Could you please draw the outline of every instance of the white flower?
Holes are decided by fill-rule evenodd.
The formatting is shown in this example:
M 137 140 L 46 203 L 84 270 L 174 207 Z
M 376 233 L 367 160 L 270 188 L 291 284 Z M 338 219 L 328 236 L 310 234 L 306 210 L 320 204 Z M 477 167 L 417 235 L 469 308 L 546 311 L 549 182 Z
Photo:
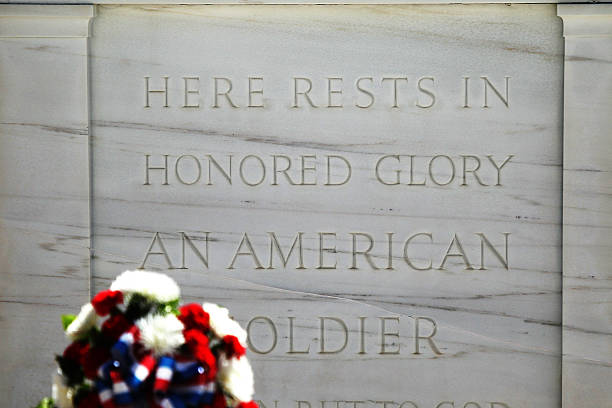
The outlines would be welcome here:
M 85 336 L 90 329 L 96 324 L 97 320 L 97 316 L 94 308 L 91 303 L 86 303 L 88 304 L 83 305 L 78 315 L 77 316 L 66 329 L 66 334 L 68 338 L 72 340 L 76 340 Z
M 202 307 L 209 315 L 209 324 L 214 333 L 220 338 L 222 338 L 227 335 L 231 335 L 236 337 L 242 345 L 246 347 L 247 334 L 245 330 L 240 327 L 239 323 L 229 317 L 229 310 L 212 303 L 204 303 Z
M 55 405 L 59 408 L 73 408 L 72 400 L 73 394 L 73 389 L 67 386 L 63 375 L 60 369 L 58 369 L 53 378 L 52 393 L 52 398 Z
M 149 315 L 140 319 L 135 322 L 140 331 L 140 340 L 146 348 L 152 350 L 155 355 L 161 355 L 171 353 L 177 348 L 184 344 L 185 340 L 182 332 L 184 327 L 181 321 L 173 314 L 165 315 Z
M 243 356 L 240 358 L 232 358 L 228 360 L 222 353 L 219 358 L 220 369 L 217 378 L 224 390 L 240 402 L 247 402 L 251 401 L 254 393 L 254 382 L 252 370 L 247 358 Z
M 162 303 L 164 303 L 176 300 L 180 297 L 180 289 L 174 280 L 166 275 L 160 273 L 145 271 L 125 271 L 115 279 L 111 285 L 110 289 L 116 291 L 120 291 L 125 295 L 129 295 L 135 293 L 142 295 Z

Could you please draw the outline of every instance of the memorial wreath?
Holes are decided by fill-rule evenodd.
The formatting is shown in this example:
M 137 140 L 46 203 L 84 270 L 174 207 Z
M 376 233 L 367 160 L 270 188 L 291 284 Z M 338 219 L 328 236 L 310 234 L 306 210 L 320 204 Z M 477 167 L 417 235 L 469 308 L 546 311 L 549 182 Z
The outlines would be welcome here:
M 258 408 L 252 400 L 254 391 L 252 370 L 245 354 L 247 333 L 229 315 L 228 310 L 213 303 L 180 305 L 180 289 L 174 280 L 163 274 L 145 271 L 126 271 L 117 277 L 109 289 L 98 293 L 91 301 L 83 306 L 78 315 L 63 315 L 62 322 L 67 336 L 72 342 L 57 359 L 58 367 L 52 390 L 52 398 L 44 398 L 38 408 L 113 408 L 132 407 L 171 408 Z

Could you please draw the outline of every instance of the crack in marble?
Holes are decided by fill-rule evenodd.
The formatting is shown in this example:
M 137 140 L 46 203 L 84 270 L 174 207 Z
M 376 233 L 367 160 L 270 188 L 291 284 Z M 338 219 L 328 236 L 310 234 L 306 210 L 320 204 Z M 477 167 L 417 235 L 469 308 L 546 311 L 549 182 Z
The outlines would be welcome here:
M 399 317 L 405 317 L 413 319 L 420 316 L 390 310 L 367 302 L 339 296 L 334 296 L 304 291 L 282 288 L 260 283 L 257 283 L 242 279 L 219 275 L 212 274 L 208 272 L 202 272 L 207 276 L 218 279 L 235 282 L 257 287 L 264 289 L 302 296 L 309 296 L 319 298 L 332 299 L 330 300 L 352 303 L 381 311 Z M 560 351 L 544 348 L 525 346 L 518 343 L 507 341 L 484 335 L 452 325 L 444 322 L 437 327 L 465 334 L 490 342 L 505 345 L 512 348 L 518 348 L 528 352 L 542 353 L 549 355 L 560 355 Z M 108 256 L 126 258 L 122 256 L 103 251 L 102 253 Z M 165 268 L 162 264 L 150 262 L 158 268 Z
M 354 304 L 370 308 L 393 315 L 397 317 L 404 317 L 412 319 L 420 316 L 412 314 L 391 310 L 387 308 L 364 301 L 341 296 L 337 296 L 277 287 L 261 283 L 252 282 L 248 280 L 219 275 L 212 274 L 208 272 L 203 273 L 209 277 L 260 288 L 261 289 L 302 296 L 327 299 Z M 508 341 L 485 335 L 469 330 L 458 327 L 441 320 L 438 326 L 445 329 L 477 338 L 481 340 L 495 344 L 501 344 L 515 351 L 520 351 L 544 354 L 549 355 L 560 355 L 560 351 L 543 347 L 526 346 L 516 342 Z M 116 263 L 120 261 L 112 261 L 100 259 L 98 254 L 105 255 L 113 259 L 123 259 L 129 263 L 135 262 L 127 257 L 109 252 L 97 250 L 92 262 L 98 259 L 102 262 Z M 89 250 L 89 246 L 85 245 L 81 245 L 71 242 L 67 242 L 66 245 Z M 54 234 L 40 231 L 25 231 L 31 234 L 39 234 L 51 236 L 55 236 Z M 155 267 L 163 269 L 163 265 L 159 263 L 149 262 Z M 593 360 L 603 364 L 612 364 L 612 362 Z M 105 279 L 94 275 L 93 279 Z M 567 328 L 570 330 L 576 330 L 576 328 Z M 15 303 L 15 301 L 10 301 L 10 303 Z M 584 361 L 589 359 L 582 358 Z
M 379 217 L 401 218 L 410 219 L 412 218 L 421 220 L 423 219 L 442 220 L 456 220 L 456 217 L 452 216 L 417 214 L 405 214 L 384 212 L 373 214 L 369 212 L 330 210 L 315 210 L 311 208 L 306 208 L 302 209 L 294 207 L 290 209 L 285 207 L 285 211 L 298 212 L 312 214 L 334 214 Z M 162 201 L 125 199 L 108 197 L 98 197 L 94 200 L 102 200 L 112 202 L 119 202 L 145 204 L 152 204 L 162 206 L 174 206 L 209 209 L 220 208 L 242 209 L 244 207 L 236 206 L 230 206 L 226 204 L 197 203 L 171 202 Z M 462 220 L 481 221 L 516 224 L 517 223 L 558 226 L 560 226 L 560 222 L 547 221 L 538 219 L 534 220 L 522 217 L 519 219 L 512 215 L 507 219 L 498 219 L 479 217 L 472 217 L 464 216 Z M 249 207 L 250 210 L 265 211 L 279 211 L 278 207 L 260 207 Z M 550 208 L 559 208 L 555 206 Z
M 57 126 L 49 125 L 38 123 L 12 122 L 0 122 L 0 125 L 16 126 L 31 127 L 39 128 L 39 129 L 55 133 L 61 133 L 77 135 L 87 136 L 89 132 L 87 128 L 76 128 Z

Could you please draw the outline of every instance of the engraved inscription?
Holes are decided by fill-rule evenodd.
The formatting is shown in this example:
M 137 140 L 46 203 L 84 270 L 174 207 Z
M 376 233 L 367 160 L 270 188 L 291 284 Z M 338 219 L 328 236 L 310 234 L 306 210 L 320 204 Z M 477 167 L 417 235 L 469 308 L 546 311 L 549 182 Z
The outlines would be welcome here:
M 412 327 L 412 337 L 398 316 L 367 317 L 362 315 L 354 319 L 350 319 L 333 316 L 317 316 L 316 321 L 318 336 L 311 339 L 304 332 L 304 327 L 310 324 L 292 315 L 281 319 L 265 316 L 255 316 L 249 320 L 246 326 L 250 350 L 258 354 L 281 353 L 298 356 L 311 354 L 332 355 L 343 353 L 362 355 L 375 353 L 381 355 L 396 355 L 410 353 L 415 356 L 423 355 L 427 357 L 444 355 L 433 338 L 437 334 L 438 326 L 434 319 L 420 316 L 408 319 Z M 400 347 L 406 340 L 412 344 L 412 350 Z M 366 333 L 378 335 L 368 340 Z
M 329 400 L 317 400 L 311 401 L 298 399 L 286 402 L 282 402 L 278 399 L 270 400 L 255 400 L 260 408 L 512 408 L 508 403 L 483 399 L 477 399 L 470 401 L 445 400 L 432 403 L 425 403 L 413 399 L 411 400 L 396 401 L 392 400 L 383 400 L 375 398 L 369 398 L 365 399 L 351 399 L 341 400 L 337 399 Z
M 250 236 L 261 236 L 261 234 L 242 233 L 224 269 L 231 270 L 238 266 L 251 268 L 255 270 L 272 269 L 281 264 L 284 269 L 300 270 L 305 269 L 334 270 L 344 268 L 352 270 L 367 268 L 374 270 L 380 269 L 395 270 L 404 267 L 420 271 L 449 269 L 451 261 L 454 269 L 485 271 L 493 264 L 506 270 L 510 270 L 509 257 L 509 244 L 510 232 L 501 232 L 494 238 L 478 231 L 470 234 L 450 233 L 440 241 L 432 232 L 419 232 L 410 234 L 400 240 L 394 239 L 396 233 L 388 232 L 377 241 L 374 234 L 363 232 L 347 232 L 352 246 L 339 249 L 338 245 L 347 241 L 338 239 L 338 232 L 322 232 L 308 233 L 299 231 L 290 239 L 281 241 L 275 231 L 263 234 L 267 239 L 254 241 Z M 182 245 L 179 254 L 171 257 L 163 240 L 176 240 L 176 234 L 164 234 L 163 238 L 160 232 L 155 232 L 147 248 L 139 268 L 144 270 L 150 257 L 154 256 L 162 258 L 169 269 L 189 269 L 196 266 L 186 264 L 185 257 L 187 248 L 194 253 L 199 261 L 198 267 L 202 266 L 207 269 L 212 261 L 218 268 L 223 260 L 214 256 L 213 245 L 214 241 L 210 232 L 203 232 L 204 236 L 197 239 L 204 242 L 196 247 L 195 239 L 184 232 L 177 232 Z M 315 247 L 304 247 L 304 235 L 319 244 Z M 433 255 L 425 257 L 421 254 L 428 250 L 434 250 Z M 401 262 L 392 256 L 396 253 L 402 254 Z M 463 242 L 469 240 L 470 250 L 466 250 Z M 307 263 L 305 254 L 310 254 L 312 258 Z M 417 245 L 421 248 L 420 254 L 414 249 Z M 180 259 L 180 267 L 176 267 L 176 259 Z
M 377 106 L 398 110 L 402 108 L 430 109 L 436 106 L 438 100 L 445 98 L 464 108 L 471 108 L 476 102 L 481 109 L 497 107 L 510 108 L 510 76 L 503 76 L 504 79 L 481 76 L 473 80 L 469 75 L 458 78 L 452 89 L 440 90 L 439 81 L 434 76 L 428 75 L 412 77 L 403 75 L 389 76 L 366 75 L 354 78 L 348 78 L 338 75 L 316 78 L 296 75 L 288 79 L 281 80 L 268 78 L 269 82 L 287 83 L 291 90 L 291 100 L 286 103 L 286 107 L 293 109 L 310 108 L 327 108 L 332 109 L 353 108 L 365 110 Z M 266 98 L 264 88 L 266 80 L 263 74 L 257 74 L 238 79 L 227 76 L 215 76 L 203 79 L 198 75 L 184 75 L 176 78 L 165 75 L 155 77 L 148 75 L 144 76 L 144 108 L 161 107 L 166 108 L 173 107 L 201 109 L 205 107 L 215 109 L 266 108 L 273 98 Z M 473 101 L 474 86 L 479 87 L 481 101 Z
M 153 184 L 170 185 L 198 185 L 211 186 L 221 184 L 232 185 L 238 183 L 251 187 L 266 185 L 277 186 L 310 186 L 317 185 L 337 187 L 353 182 L 365 182 L 353 180 L 353 165 L 350 159 L 341 155 L 323 155 L 305 154 L 294 157 L 283 154 L 260 155 L 250 154 L 242 156 L 228 155 L 222 156 L 209 154 L 201 156 L 186 154 L 172 157 L 168 154 L 144 154 L 144 185 L 149 186 Z M 456 157 L 440 154 L 429 157 L 399 154 L 379 156 L 371 166 L 372 180 L 384 186 L 417 186 L 502 187 L 502 174 L 506 172 L 507 166 L 514 157 L 513 153 L 503 156 L 467 154 Z

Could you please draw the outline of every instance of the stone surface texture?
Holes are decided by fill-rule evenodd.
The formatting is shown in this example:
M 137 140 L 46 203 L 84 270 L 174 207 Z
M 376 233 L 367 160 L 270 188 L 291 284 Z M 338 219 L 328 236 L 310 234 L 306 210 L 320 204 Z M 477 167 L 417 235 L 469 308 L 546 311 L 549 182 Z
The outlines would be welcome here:
M 268 406 L 290 407 L 299 399 L 320 407 L 320 400 L 412 400 L 420 407 L 434 407 L 443 400 L 462 406 L 473 400 L 483 407 L 500 400 L 512 408 L 560 406 L 562 83 L 563 53 L 562 23 L 553 5 L 453 5 L 449 6 L 260 6 L 98 6 L 91 37 L 91 90 L 92 94 L 94 283 L 96 290 L 106 287 L 119 270 L 139 267 L 155 231 L 160 233 L 174 266 L 181 265 L 179 231 L 201 239 L 194 242 L 203 249 L 203 231 L 211 232 L 209 270 L 187 249 L 189 270 L 170 270 L 190 299 L 225 303 L 243 325 L 258 315 L 272 319 L 278 332 L 277 347 L 267 355 L 251 354 L 257 381 L 257 397 Z M 419 180 L 426 175 L 425 160 L 439 153 L 453 157 L 460 172 L 460 154 L 492 155 L 498 160 L 513 153 L 502 187 L 460 186 L 459 179 L 446 186 L 385 186 L 377 182 L 373 171 L 377 159 L 386 154 L 417 155 Z M 511 233 L 509 272 L 492 257 L 487 271 L 467 271 L 453 258 L 447 270 L 416 271 L 402 260 L 402 244 L 412 234 L 425 231 L 433 233 L 433 246 L 422 240 L 410 250 L 417 264 L 425 265 L 431 255 L 437 267 L 454 231 L 476 264 L 480 248 L 475 232 L 485 232 L 498 248 L 503 242 L 503 232 Z M 341 155 L 352 162 L 353 179 L 344 186 L 289 186 L 283 177 L 277 186 L 271 185 L 271 154 L 283 154 L 294 159 L 292 178 L 300 177 L 296 165 L 300 155 L 316 155 L 318 168 L 324 168 L 326 155 Z M 267 264 L 269 232 L 275 232 L 286 250 L 298 230 L 304 232 L 305 270 L 295 270 L 295 258 L 287 268 L 257 269 L 249 257 L 239 257 L 233 270 L 227 268 L 244 232 L 248 233 L 263 264 Z M 386 258 L 385 233 L 394 232 L 394 270 L 372 270 L 362 258 L 358 270 L 350 270 L 351 232 L 367 232 L 376 239 L 375 260 L 380 266 Z M 320 316 L 342 318 L 350 331 L 348 346 L 339 354 L 320 354 Z M 413 355 L 413 317 L 431 316 L 439 325 L 436 337 L 442 357 L 423 344 L 420 355 Z M 269 170 L 264 185 L 247 187 L 238 177 L 238 160 L 250 154 L 263 158 Z M 400 317 L 400 355 L 380 355 L 380 317 Z M 317 270 L 319 231 L 337 232 L 338 266 L 336 270 Z M 175 163 L 182 154 L 199 157 L 205 176 L 193 185 L 182 185 L 175 174 Z M 322 107 L 291 109 L 292 76 L 312 78 L 314 102 Z M 487 74 L 501 90 L 505 76 L 510 76 L 510 108 L 491 94 L 491 107 L 483 110 L 480 77 Z M 377 102 L 369 110 L 355 107 L 354 81 L 358 76 L 372 76 Z M 417 77 L 434 76 L 438 102 L 431 110 L 415 107 Z M 234 178 L 231 186 L 215 173 L 214 185 L 206 185 L 207 153 L 227 167 L 227 155 L 234 155 Z M 248 76 L 264 76 L 265 109 L 245 108 Z M 344 109 L 326 108 L 326 77 L 344 77 Z M 235 109 L 224 100 L 212 109 L 214 76 L 232 78 Z M 183 109 L 183 75 L 200 77 L 199 109 Z M 169 76 L 168 109 L 161 94 L 151 95 L 151 108 L 144 108 L 144 76 L 151 76 L 151 88 L 160 89 L 163 75 Z M 407 76 L 397 108 L 391 108 L 389 84 L 380 84 L 383 76 Z M 151 154 L 151 166 L 161 166 L 164 154 L 169 154 L 169 186 L 158 169 L 150 173 L 151 186 L 145 186 L 145 154 Z M 261 350 L 274 343 L 274 335 L 263 320 L 254 325 L 254 341 Z M 469 109 L 462 108 L 463 76 L 472 77 L 473 100 Z M 329 322 L 328 348 L 339 348 L 343 339 L 337 323 Z M 195 179 L 193 158 L 183 159 L 180 174 L 187 180 Z M 365 354 L 359 354 L 359 317 L 366 317 Z M 310 350 L 308 354 L 290 353 L 290 317 L 295 317 L 294 350 Z M 163 256 L 151 256 L 145 266 L 168 270 Z M 246 174 L 259 174 L 256 161 L 250 159 Z M 485 174 L 483 181 L 494 185 L 493 173 Z M 385 167 L 384 178 L 393 177 L 391 167 Z M 387 331 L 395 331 L 395 323 L 389 321 Z
M 562 5 L 557 9 L 564 22 L 565 50 L 564 90 L 565 94 L 564 120 L 563 221 L 563 407 L 598 407 L 610 405 L 612 398 L 609 385 L 612 381 L 612 218 L 612 205 L 612 147 L 610 143 L 612 122 L 612 5 L 589 7 Z
M 89 297 L 89 265 L 88 92 L 87 30 L 83 30 L 93 15 L 93 6 L 10 6 L 0 5 L 0 225 L 0 378 L 1 405 L 8 407 L 27 407 L 35 405 L 40 398 L 50 390 L 50 377 L 55 366 L 53 359 L 64 347 L 62 329 L 57 318 L 62 314 L 75 312 Z
M 175 268 L 170 270 L 163 255 L 150 255 L 144 266 L 168 273 L 180 283 L 186 300 L 223 303 L 244 327 L 252 320 L 252 344 L 267 355 L 249 351 L 256 378 L 256 398 L 267 408 L 394 408 L 408 400 L 401 408 L 588 408 L 612 406 L 611 259 L 612 83 L 612 6 L 536 4 L 317 5 L 145 5 L 101 1 L 96 5 L 0 5 L 0 375 L 1 406 L 30 407 L 50 391 L 53 356 L 65 347 L 59 315 L 76 312 L 94 291 L 103 290 L 120 271 L 139 268 L 157 231 Z M 408 186 L 406 160 L 400 185 L 381 185 L 373 169 L 383 155 L 415 155 L 415 178 L 428 180 L 426 186 Z M 273 185 L 273 155 L 286 156 L 292 163 L 288 175 L 298 180 L 300 157 L 312 154 L 318 184 L 310 186 L 289 185 L 284 175 Z M 286 253 L 297 232 L 303 232 L 304 269 L 296 269 L 295 253 L 283 269 L 276 254 L 274 269 L 268 269 L 270 233 L 274 231 Z M 352 164 L 352 180 L 343 186 L 325 186 L 327 156 L 341 156 Z M 239 177 L 239 160 L 250 155 L 260 157 L 267 171 L 262 185 L 248 186 Z M 433 185 L 426 163 L 437 154 L 451 158 L 456 175 L 448 185 Z M 424 339 L 414 355 L 415 317 L 435 319 L 437 355 Z M 479 270 L 482 247 L 477 233 L 485 234 L 496 249 L 503 248 L 504 233 L 509 233 L 509 270 L 485 247 L 487 270 Z M 315 107 L 292 108 L 293 77 L 310 78 Z M 362 256 L 351 270 L 354 232 L 372 235 L 374 271 Z M 437 269 L 455 233 L 475 269 L 467 271 L 460 257 L 449 258 L 444 269 Z M 461 185 L 462 156 L 482 158 L 482 185 L 469 175 L 467 185 Z M 265 108 L 248 108 L 248 77 L 263 77 Z M 342 77 L 343 108 L 328 108 L 327 77 Z M 370 77 L 376 101 L 368 110 L 355 107 L 366 96 L 354 88 L 358 77 Z M 223 96 L 214 109 L 214 77 L 231 78 L 234 109 Z M 209 154 L 227 169 L 228 155 L 234 159 L 231 186 L 212 166 L 214 183 L 207 184 Z M 244 254 L 229 266 L 244 233 L 248 233 L 263 268 Z M 402 245 L 409 236 L 426 232 L 432 240 L 417 238 L 407 254 L 418 267 L 433 262 L 431 270 L 416 270 L 405 263 Z M 429 109 L 416 106 L 429 100 L 416 81 L 432 77 L 437 102 Z M 208 269 L 181 239 L 182 230 L 202 252 L 209 232 Z M 499 161 L 512 154 L 498 187 L 487 154 Z M 184 77 L 200 78 L 188 100 L 201 106 L 184 109 Z M 168 76 L 168 108 L 162 94 L 150 94 L 150 108 L 146 105 L 145 76 L 154 90 L 161 87 Z M 335 232 L 336 253 L 320 250 L 319 232 Z M 382 77 L 401 77 L 399 107 L 392 107 L 391 86 Z M 156 167 L 168 156 L 168 185 L 161 170 L 149 170 L 150 185 L 146 184 L 146 155 Z M 321 319 L 326 317 L 325 348 L 342 347 L 346 324 L 347 346 L 337 353 L 322 353 Z M 489 107 L 483 108 L 483 75 L 502 93 L 488 92 Z M 253 157 L 244 167 L 248 180 L 259 172 Z M 393 270 L 388 269 L 387 236 L 392 231 Z M 394 166 L 385 165 L 379 174 L 388 181 L 394 177 Z M 341 178 L 345 169 L 337 159 L 329 172 Z M 464 108 L 464 77 L 469 77 L 469 108 Z M 509 105 L 502 102 L 505 76 L 509 76 Z M 449 167 L 435 167 L 434 176 L 450 177 Z M 336 269 L 316 269 L 321 256 Z M 197 158 L 203 176 L 190 186 L 180 181 L 197 179 Z M 383 342 L 399 354 L 380 354 Z M 429 321 L 420 321 L 424 334 L 432 330 Z M 400 333 L 381 339 L 383 317 L 387 333 Z

